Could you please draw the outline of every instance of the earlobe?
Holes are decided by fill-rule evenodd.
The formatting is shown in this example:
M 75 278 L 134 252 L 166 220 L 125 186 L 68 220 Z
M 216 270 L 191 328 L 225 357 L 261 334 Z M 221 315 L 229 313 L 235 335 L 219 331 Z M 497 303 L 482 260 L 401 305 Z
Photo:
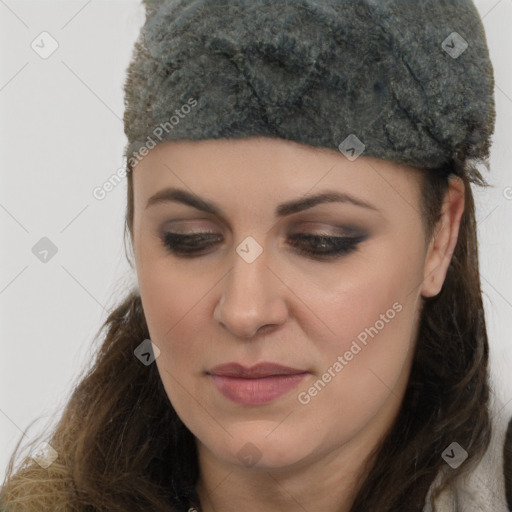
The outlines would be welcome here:
M 441 217 L 435 229 L 427 251 L 424 268 L 423 281 L 421 288 L 421 295 L 426 298 L 435 296 L 441 291 L 458 239 L 461 221 L 464 210 L 464 191 L 465 193 L 464 182 L 458 177 L 450 176 L 449 186 L 443 204 Z

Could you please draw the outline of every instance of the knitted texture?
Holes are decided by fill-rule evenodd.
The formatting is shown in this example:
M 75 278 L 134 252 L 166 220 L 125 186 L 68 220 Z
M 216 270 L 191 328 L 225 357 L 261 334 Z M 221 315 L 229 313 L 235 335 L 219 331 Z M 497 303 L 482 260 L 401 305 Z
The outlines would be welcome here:
M 423 168 L 433 168 L 448 164 L 461 153 L 472 158 L 487 158 L 495 120 L 493 68 L 490 61 L 482 23 L 474 4 L 468 0 L 271 0 L 146 0 L 146 19 L 134 47 L 124 86 L 125 98 L 124 126 L 128 141 L 124 154 L 129 162 L 142 147 L 143 152 L 166 140 L 232 138 L 255 136 L 279 137 L 315 146 L 352 150 L 370 156 L 398 161 Z
M 491 401 L 490 408 L 492 423 L 492 432 L 490 444 L 479 463 L 468 473 L 459 476 L 452 485 L 444 490 L 435 502 L 436 512 L 510 512 L 511 508 L 507 504 L 507 493 L 512 492 L 512 483 L 509 473 L 504 466 L 506 450 L 512 450 L 512 442 L 506 438 L 508 434 L 512 440 L 512 418 L 509 410 L 505 410 L 506 405 L 494 397 Z M 432 512 L 429 501 L 430 495 L 441 480 L 443 474 L 439 473 L 429 490 L 423 512 Z M 446 470 L 451 470 L 447 465 Z

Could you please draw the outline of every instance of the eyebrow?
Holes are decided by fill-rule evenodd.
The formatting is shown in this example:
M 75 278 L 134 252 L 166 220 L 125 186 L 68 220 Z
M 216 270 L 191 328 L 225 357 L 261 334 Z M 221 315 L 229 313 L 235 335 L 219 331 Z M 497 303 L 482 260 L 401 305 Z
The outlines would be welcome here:
M 348 194 L 335 191 L 325 191 L 315 195 L 311 195 L 295 200 L 288 201 L 278 205 L 275 211 L 275 217 L 282 217 L 303 211 L 323 203 L 330 203 L 334 202 L 350 204 L 379 212 L 380 210 L 366 201 Z M 219 207 L 213 203 L 185 190 L 171 187 L 162 190 L 150 197 L 146 204 L 146 208 L 155 205 L 168 202 L 176 202 L 184 204 L 205 212 L 219 216 L 223 216 L 223 213 Z

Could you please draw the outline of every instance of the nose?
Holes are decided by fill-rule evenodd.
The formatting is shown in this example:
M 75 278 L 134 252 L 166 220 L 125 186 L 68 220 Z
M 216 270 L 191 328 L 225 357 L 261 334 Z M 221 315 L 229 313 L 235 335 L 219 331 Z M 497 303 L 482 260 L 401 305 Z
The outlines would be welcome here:
M 214 319 L 226 328 L 236 337 L 249 339 L 259 334 L 266 333 L 277 328 L 285 322 L 288 314 L 288 308 L 285 295 L 287 288 L 278 274 L 268 263 L 265 250 L 257 259 L 250 263 L 245 261 L 235 253 L 233 260 L 233 267 L 222 282 L 222 294 L 214 312 Z

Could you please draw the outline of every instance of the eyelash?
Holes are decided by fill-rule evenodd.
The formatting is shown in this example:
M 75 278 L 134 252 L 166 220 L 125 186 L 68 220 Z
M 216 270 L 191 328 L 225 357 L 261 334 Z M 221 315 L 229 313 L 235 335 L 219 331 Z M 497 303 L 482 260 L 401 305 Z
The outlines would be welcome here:
M 350 237 L 343 237 L 319 235 L 300 233 L 292 236 L 290 244 L 299 254 L 308 256 L 314 259 L 332 259 L 346 255 L 356 250 L 358 245 L 367 238 L 365 235 Z M 200 233 L 189 235 L 168 232 L 163 235 L 163 243 L 167 250 L 178 257 L 187 258 L 202 256 L 199 254 L 215 244 L 211 243 L 198 248 L 197 245 L 205 241 L 214 239 L 218 240 L 219 236 L 206 233 Z M 316 250 L 306 249 L 298 245 L 302 241 L 309 245 L 323 245 L 327 244 L 331 247 L 326 250 Z

